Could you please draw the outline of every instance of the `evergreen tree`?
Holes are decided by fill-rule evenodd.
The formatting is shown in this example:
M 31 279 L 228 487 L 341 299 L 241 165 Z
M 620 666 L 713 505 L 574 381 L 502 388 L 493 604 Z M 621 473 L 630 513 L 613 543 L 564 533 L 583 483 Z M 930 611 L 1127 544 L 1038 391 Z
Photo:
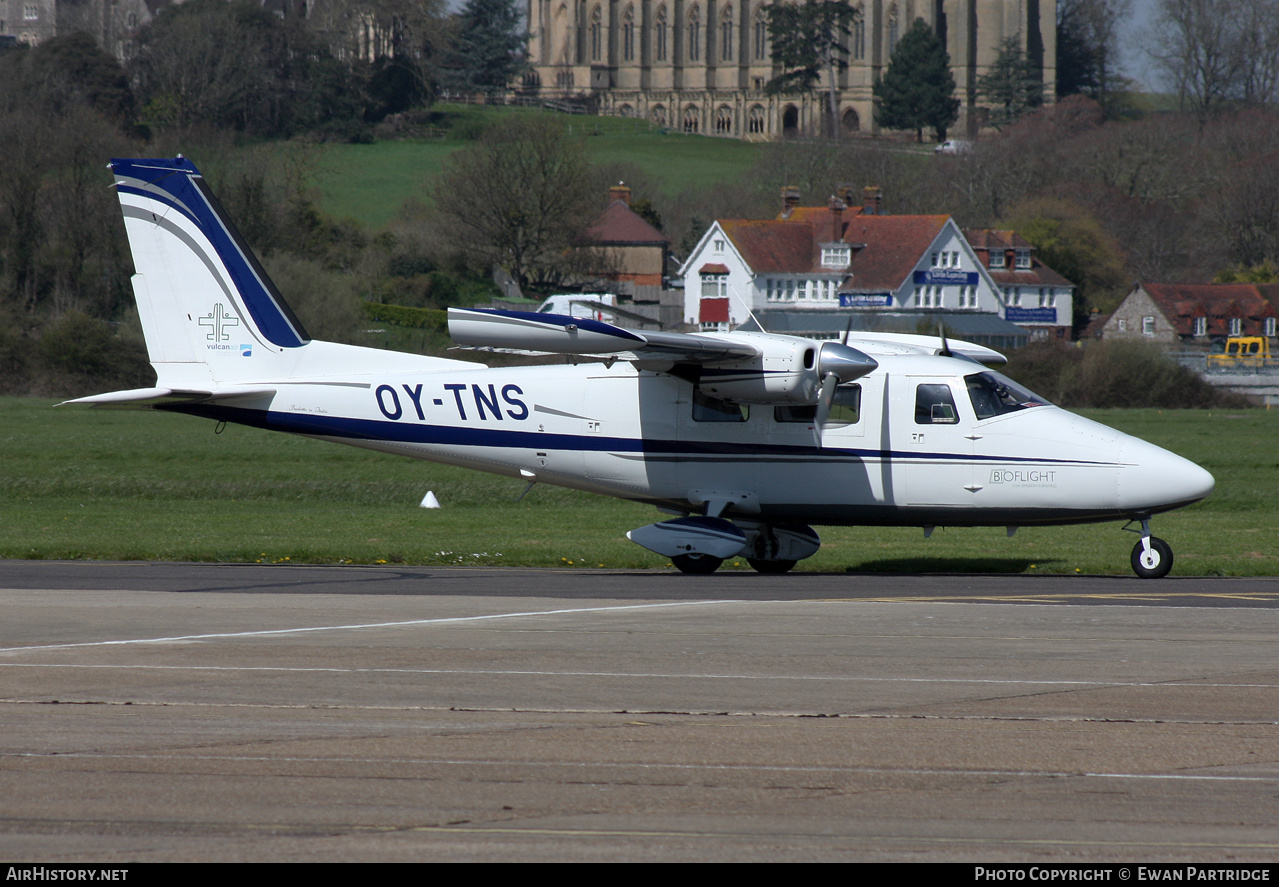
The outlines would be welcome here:
M 839 137 L 835 72 L 847 67 L 845 57 L 849 51 L 842 41 L 851 33 L 850 26 L 860 13 L 843 0 L 807 0 L 800 4 L 777 1 L 765 7 L 771 47 L 770 54 L 772 61 L 784 71 L 769 81 L 765 89 L 770 95 L 813 91 L 823 71 L 827 73 L 829 87 L 827 112 L 833 138 Z
M 1019 37 L 1013 36 L 1002 42 L 997 58 L 987 73 L 977 79 L 977 91 L 997 108 L 989 119 L 992 126 L 999 127 L 1012 123 L 1030 110 L 1042 104 L 1043 90 L 1039 72 L 1029 60 L 1020 45 Z
M 950 59 L 940 40 L 920 17 L 900 39 L 882 78 L 872 89 L 876 100 L 875 121 L 884 128 L 916 131 L 917 141 L 922 142 L 924 127 L 933 127 L 938 142 L 945 141 L 947 130 L 958 118 L 959 100 L 954 97 L 955 83 L 950 67 Z
M 521 27 L 521 12 L 515 0 L 468 0 L 458 19 L 457 36 L 447 58 L 442 80 L 447 88 L 494 97 L 506 93 L 513 80 L 527 68 L 525 55 L 527 35 Z

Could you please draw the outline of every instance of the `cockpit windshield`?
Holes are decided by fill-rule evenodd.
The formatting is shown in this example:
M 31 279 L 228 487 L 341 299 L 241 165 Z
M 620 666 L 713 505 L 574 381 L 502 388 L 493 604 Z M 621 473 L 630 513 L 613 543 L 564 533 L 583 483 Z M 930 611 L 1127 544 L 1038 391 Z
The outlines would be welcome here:
M 1039 406 L 1048 405 L 1048 401 L 1022 387 L 1008 378 L 996 372 L 983 372 L 964 377 L 968 392 L 976 417 L 981 420 Z

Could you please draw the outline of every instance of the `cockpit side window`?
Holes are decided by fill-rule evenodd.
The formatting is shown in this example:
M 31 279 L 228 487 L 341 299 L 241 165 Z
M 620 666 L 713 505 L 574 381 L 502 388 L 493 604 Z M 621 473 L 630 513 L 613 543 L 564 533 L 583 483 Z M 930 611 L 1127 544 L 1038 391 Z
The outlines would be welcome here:
M 1048 401 L 1029 391 L 1001 374 L 990 372 L 984 372 L 964 377 L 973 408 L 978 420 L 986 419 L 1034 407 L 1048 405 Z
M 919 384 L 917 388 L 915 411 L 915 424 L 957 424 L 958 415 L 950 387 L 945 384 Z

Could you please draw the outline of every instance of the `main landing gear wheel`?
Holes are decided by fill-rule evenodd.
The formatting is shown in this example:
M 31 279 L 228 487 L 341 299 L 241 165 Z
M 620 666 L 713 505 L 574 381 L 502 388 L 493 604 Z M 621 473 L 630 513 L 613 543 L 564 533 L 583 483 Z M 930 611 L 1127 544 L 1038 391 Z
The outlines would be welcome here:
M 1173 554 L 1169 545 L 1164 540 L 1150 535 L 1149 540 L 1149 551 L 1147 552 L 1143 541 L 1139 541 L 1132 550 L 1131 559 L 1132 568 L 1139 578 L 1162 578 L 1168 574 L 1173 564 Z
M 683 573 L 697 575 L 706 575 L 714 573 L 723 563 L 723 559 L 703 554 L 686 554 L 673 556 L 671 560 L 675 567 Z
M 794 560 L 769 560 L 753 558 L 747 558 L 748 564 L 756 571 L 763 574 L 782 574 L 790 571 L 798 562 Z

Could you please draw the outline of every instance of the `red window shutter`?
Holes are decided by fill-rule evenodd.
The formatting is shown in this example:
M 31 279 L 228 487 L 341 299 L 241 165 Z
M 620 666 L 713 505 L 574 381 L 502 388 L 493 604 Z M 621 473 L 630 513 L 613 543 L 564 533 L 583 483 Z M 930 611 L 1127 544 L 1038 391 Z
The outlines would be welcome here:
M 729 321 L 729 300 L 725 298 L 702 298 L 700 305 L 700 321 L 704 323 L 713 322 L 717 323 Z

